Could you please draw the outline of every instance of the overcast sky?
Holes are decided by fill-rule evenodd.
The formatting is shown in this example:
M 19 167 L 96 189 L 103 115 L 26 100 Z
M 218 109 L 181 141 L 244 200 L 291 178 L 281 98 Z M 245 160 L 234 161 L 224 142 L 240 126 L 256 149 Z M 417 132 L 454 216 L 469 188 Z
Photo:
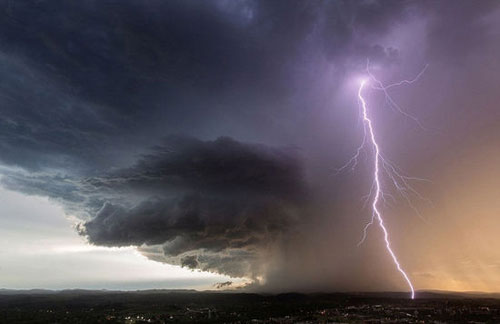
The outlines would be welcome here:
M 383 155 L 409 175 L 430 180 L 410 183 L 419 194 L 409 192 L 409 203 L 384 177 L 383 186 L 389 197 L 381 207 L 396 254 L 417 289 L 500 291 L 500 200 L 500 105 L 500 5 L 498 1 L 268 1 L 246 0 L 180 1 L 3 1 L 0 19 L 0 226 L 0 288 L 210 288 L 218 282 L 250 283 L 248 289 L 271 291 L 298 290 L 408 290 L 385 249 L 379 227 L 372 226 L 363 245 L 357 246 L 372 212 L 362 204 L 372 185 L 372 150 L 364 149 L 355 170 L 334 171 L 350 159 L 363 139 L 357 91 L 370 61 L 370 72 L 385 85 L 415 77 L 425 69 L 416 82 L 388 89 L 392 102 L 370 82 L 364 94 Z

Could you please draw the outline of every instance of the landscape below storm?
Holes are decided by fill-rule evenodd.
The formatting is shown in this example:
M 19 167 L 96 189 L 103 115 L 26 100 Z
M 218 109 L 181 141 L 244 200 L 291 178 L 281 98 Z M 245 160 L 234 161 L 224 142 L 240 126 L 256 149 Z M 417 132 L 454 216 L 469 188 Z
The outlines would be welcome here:
M 160 322 L 179 321 L 246 322 L 257 321 L 300 322 L 492 322 L 499 321 L 500 260 L 500 0 L 168 0 L 4 0 L 0 2 L 0 290 L 0 322 Z

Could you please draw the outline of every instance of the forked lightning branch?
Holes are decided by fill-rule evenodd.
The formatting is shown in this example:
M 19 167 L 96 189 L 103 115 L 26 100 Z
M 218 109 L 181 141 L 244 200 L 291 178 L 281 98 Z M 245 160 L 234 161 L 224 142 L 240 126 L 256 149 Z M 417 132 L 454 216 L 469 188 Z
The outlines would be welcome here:
M 406 84 L 410 84 L 418 80 L 425 70 L 427 66 L 412 80 L 405 80 L 385 86 L 377 79 L 373 75 L 369 69 L 369 63 L 366 70 L 368 78 L 361 81 L 357 94 L 361 110 L 363 125 L 363 139 L 361 144 L 357 149 L 355 155 L 343 166 L 336 171 L 341 171 L 347 168 L 354 169 L 358 163 L 359 157 L 365 146 L 369 146 L 373 153 L 373 158 L 372 162 L 373 170 L 373 184 L 368 195 L 368 199 L 371 199 L 371 218 L 364 228 L 362 237 L 358 245 L 362 244 L 365 240 L 368 228 L 376 222 L 377 222 L 383 234 L 386 249 L 395 265 L 397 269 L 401 274 L 406 282 L 411 292 L 411 298 L 414 299 L 415 295 L 414 287 L 408 275 L 402 266 L 391 246 L 390 236 L 383 217 L 381 210 L 380 202 L 386 199 L 385 197 L 394 197 L 383 190 L 382 185 L 381 176 L 386 175 L 397 191 L 419 215 L 418 211 L 412 203 L 410 197 L 412 194 L 423 199 L 418 193 L 409 183 L 413 180 L 426 180 L 405 175 L 391 162 L 383 156 L 380 145 L 378 143 L 374 124 L 370 116 L 369 107 L 363 93 L 367 85 L 370 84 L 372 89 L 383 91 L 387 103 L 396 111 L 406 117 L 416 122 L 419 126 L 423 128 L 418 119 L 403 110 L 392 98 L 389 94 L 388 90 L 395 87 Z

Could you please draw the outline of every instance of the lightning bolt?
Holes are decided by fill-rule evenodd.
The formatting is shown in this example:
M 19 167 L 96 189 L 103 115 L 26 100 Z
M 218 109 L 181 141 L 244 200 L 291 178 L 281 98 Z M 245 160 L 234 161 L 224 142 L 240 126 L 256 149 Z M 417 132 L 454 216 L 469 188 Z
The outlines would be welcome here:
M 374 153 L 374 165 L 373 182 L 369 194 L 364 197 L 365 201 L 364 206 L 372 196 L 374 198 L 371 202 L 372 212 L 371 219 L 363 229 L 363 234 L 358 246 L 364 242 L 367 236 L 367 232 L 370 226 L 377 222 L 383 232 L 386 249 L 393 261 L 397 269 L 405 279 L 411 291 L 411 298 L 414 299 L 415 293 L 413 285 L 409 277 L 402 267 L 396 255 L 392 249 L 389 237 L 389 233 L 385 225 L 379 206 L 380 202 L 387 203 L 387 198 L 396 201 L 395 196 L 383 191 L 381 183 L 381 173 L 386 174 L 399 195 L 404 198 L 408 204 L 422 220 L 426 221 L 419 212 L 412 202 L 413 196 L 425 201 L 432 203 L 417 192 L 410 184 L 411 181 L 427 181 L 429 180 L 409 176 L 405 174 L 388 159 L 384 157 L 377 142 L 372 120 L 370 119 L 366 101 L 363 96 L 363 91 L 369 80 L 363 80 L 361 83 L 357 93 L 362 115 L 363 127 L 364 132 L 362 141 L 355 153 L 341 168 L 337 169 L 337 173 L 349 168 L 351 171 L 355 169 L 358 163 L 359 158 L 365 146 L 369 144 L 372 148 Z M 367 61 L 366 72 L 371 82 L 371 88 L 383 92 L 387 104 L 396 112 L 413 121 L 423 129 L 425 129 L 417 118 L 403 110 L 389 94 L 389 90 L 396 87 L 404 85 L 409 85 L 419 80 L 429 65 L 425 66 L 416 77 L 410 80 L 405 80 L 385 86 L 370 72 L 369 61 Z
M 373 213 L 371 222 L 367 224 L 364 230 L 365 236 L 366 238 L 366 230 L 373 222 L 374 216 L 377 220 L 379 225 L 383 232 L 386 248 L 395 264 L 398 271 L 402 274 L 408 285 L 411 291 L 411 298 L 414 299 L 414 288 L 412 283 L 408 276 L 401 266 L 397 257 L 390 246 L 389 234 L 384 224 L 384 222 L 378 206 L 380 197 L 383 196 L 379 177 L 380 165 L 383 160 L 381 155 L 379 146 L 376 140 L 372 122 L 368 115 L 366 102 L 362 95 L 363 89 L 367 81 L 363 79 L 358 91 L 358 98 L 361 104 L 363 117 L 363 121 L 365 125 L 365 134 L 362 147 L 366 141 L 366 129 L 368 132 L 368 137 L 370 142 L 374 149 L 374 175 L 373 173 L 375 190 L 374 197 L 372 203 L 372 209 Z M 360 150 L 358 149 L 355 159 L 357 160 Z

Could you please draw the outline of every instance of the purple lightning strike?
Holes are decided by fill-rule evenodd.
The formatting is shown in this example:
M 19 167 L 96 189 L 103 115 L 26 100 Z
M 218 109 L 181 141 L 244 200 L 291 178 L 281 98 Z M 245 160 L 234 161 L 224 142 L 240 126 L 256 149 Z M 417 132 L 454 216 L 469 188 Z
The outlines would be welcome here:
M 391 247 L 388 230 L 385 226 L 379 207 L 380 202 L 386 203 L 388 198 L 395 201 L 395 197 L 389 193 L 384 191 L 381 184 L 381 173 L 387 176 L 396 191 L 408 204 L 422 220 L 426 221 L 419 212 L 412 202 L 412 196 L 430 203 L 430 201 L 423 197 L 411 186 L 410 182 L 415 181 L 427 181 L 429 180 L 409 176 L 402 173 L 400 169 L 382 154 L 376 138 L 372 121 L 369 116 L 368 111 L 367 104 L 362 94 L 365 86 L 369 80 L 362 80 L 358 92 L 358 98 L 362 114 L 363 128 L 364 132 L 362 142 L 351 159 L 347 163 L 337 170 L 337 173 L 342 171 L 349 167 L 353 171 L 358 164 L 358 160 L 365 146 L 369 143 L 373 149 L 374 155 L 374 167 L 373 182 L 369 194 L 365 196 L 365 205 L 372 196 L 372 215 L 370 220 L 365 226 L 363 230 L 363 235 L 357 246 L 364 242 L 367 236 L 367 230 L 377 221 L 383 232 L 386 248 L 398 270 L 402 274 L 408 285 L 411 291 L 411 298 L 414 299 L 415 294 L 413 285 L 407 274 L 401 266 L 394 252 Z M 423 74 L 427 68 L 427 64 L 423 69 L 414 79 L 409 80 L 405 80 L 385 86 L 371 73 L 369 63 L 367 61 L 366 72 L 369 78 L 372 82 L 371 88 L 375 90 L 383 92 L 387 105 L 396 112 L 413 121 L 424 130 L 424 128 L 419 120 L 402 109 L 390 95 L 389 90 L 396 87 L 404 85 L 410 85 L 417 81 Z
M 390 244 L 388 231 L 384 225 L 383 219 L 378 208 L 379 199 L 381 195 L 383 195 L 380 184 L 379 173 L 380 161 L 384 159 L 381 156 L 379 146 L 376 140 L 373 127 L 372 122 L 368 115 L 366 102 L 362 95 L 362 91 L 366 82 L 367 81 L 363 80 L 358 91 L 358 97 L 361 104 L 363 116 L 363 121 L 368 132 L 370 142 L 374 149 L 375 154 L 374 165 L 374 174 L 375 192 L 372 204 L 373 215 L 375 216 L 383 232 L 387 250 L 391 256 L 399 272 L 403 275 L 411 290 L 411 298 L 414 299 L 414 288 L 408 276 L 401 266 L 395 254 L 392 249 Z M 367 226 L 374 222 L 372 216 L 372 220 Z M 366 237 L 366 231 L 367 227 L 366 226 L 364 232 Z M 363 142 L 364 143 L 366 139 L 365 135 Z

